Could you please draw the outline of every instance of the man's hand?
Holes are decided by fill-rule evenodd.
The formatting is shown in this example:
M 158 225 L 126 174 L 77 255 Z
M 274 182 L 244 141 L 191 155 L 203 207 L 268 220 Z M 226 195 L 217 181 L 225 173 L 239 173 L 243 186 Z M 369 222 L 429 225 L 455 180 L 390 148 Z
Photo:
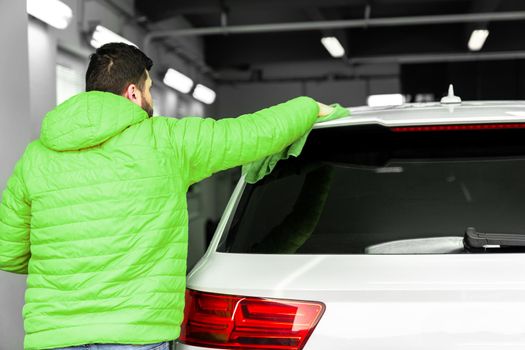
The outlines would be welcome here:
M 319 102 L 317 102 L 319 107 L 319 112 L 318 117 L 324 117 L 330 114 L 334 111 L 334 108 Z

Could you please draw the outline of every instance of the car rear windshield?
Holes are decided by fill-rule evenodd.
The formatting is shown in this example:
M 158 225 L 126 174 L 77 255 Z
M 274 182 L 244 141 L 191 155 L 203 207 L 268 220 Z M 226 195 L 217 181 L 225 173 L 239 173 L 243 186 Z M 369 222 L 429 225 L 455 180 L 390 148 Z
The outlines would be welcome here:
M 518 129 L 397 132 L 378 126 L 348 126 L 312 130 L 300 157 L 280 161 L 272 173 L 254 185 L 247 184 L 233 216 L 230 220 L 218 248 L 219 252 L 266 254 L 387 254 L 464 253 L 462 240 L 467 227 L 473 227 L 480 232 L 494 232 L 525 233 L 525 129 Z

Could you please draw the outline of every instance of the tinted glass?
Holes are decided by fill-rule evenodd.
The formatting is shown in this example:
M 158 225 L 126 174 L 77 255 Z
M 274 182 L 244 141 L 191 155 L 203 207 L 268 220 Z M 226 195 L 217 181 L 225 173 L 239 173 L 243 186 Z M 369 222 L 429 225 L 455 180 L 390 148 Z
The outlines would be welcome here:
M 360 254 L 378 252 L 374 246 L 401 240 L 417 240 L 403 242 L 396 248 L 398 253 L 463 253 L 460 244 L 467 227 L 475 227 L 478 231 L 525 233 L 525 131 L 519 130 L 431 132 L 413 133 L 395 133 L 380 127 L 345 127 L 313 130 L 301 156 L 280 162 L 271 174 L 255 185 L 247 185 L 231 222 L 218 250 L 224 252 L 278 254 Z

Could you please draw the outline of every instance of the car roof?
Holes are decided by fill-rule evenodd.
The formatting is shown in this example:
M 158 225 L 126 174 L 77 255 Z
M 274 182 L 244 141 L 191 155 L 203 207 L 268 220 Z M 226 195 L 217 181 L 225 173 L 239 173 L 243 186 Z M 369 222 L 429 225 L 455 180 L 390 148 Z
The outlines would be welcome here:
M 525 101 L 465 101 L 459 104 L 443 104 L 438 102 L 424 103 L 409 103 L 397 106 L 379 107 L 349 107 L 350 116 L 325 122 L 316 123 L 313 128 L 323 128 L 356 125 L 378 124 L 388 127 L 420 125 L 478 124 L 483 123 L 504 123 L 525 122 Z

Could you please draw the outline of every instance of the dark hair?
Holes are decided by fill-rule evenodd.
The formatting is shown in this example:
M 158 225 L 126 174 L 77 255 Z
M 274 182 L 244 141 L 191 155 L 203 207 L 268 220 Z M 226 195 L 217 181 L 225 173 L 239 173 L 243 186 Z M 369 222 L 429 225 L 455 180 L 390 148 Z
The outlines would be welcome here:
M 142 91 L 147 77 L 146 70 L 150 70 L 153 64 L 152 60 L 141 51 L 134 46 L 123 43 L 109 43 L 100 47 L 90 56 L 90 60 L 86 75 L 86 91 L 90 91 L 95 90 L 109 92 L 119 95 L 123 94 L 129 84 L 136 84 Z

